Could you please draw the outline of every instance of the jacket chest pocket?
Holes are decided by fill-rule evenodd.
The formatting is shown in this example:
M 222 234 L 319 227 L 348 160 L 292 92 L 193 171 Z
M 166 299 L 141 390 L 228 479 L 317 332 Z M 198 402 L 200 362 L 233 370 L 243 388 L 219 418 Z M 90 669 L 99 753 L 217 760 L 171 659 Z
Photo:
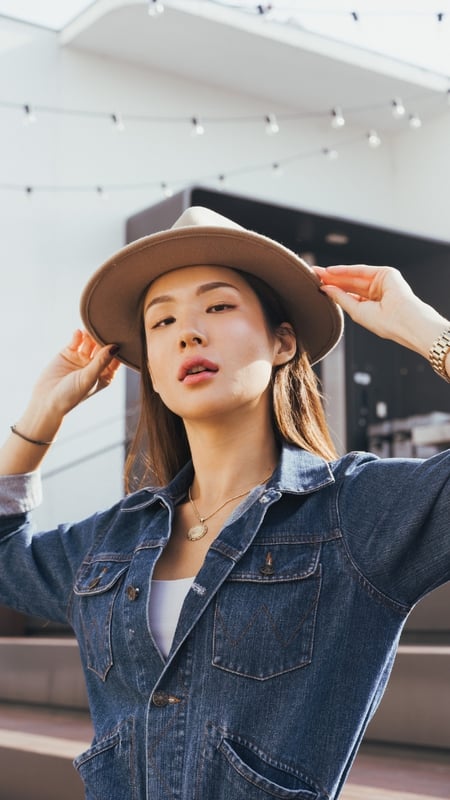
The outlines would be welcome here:
M 104 681 L 113 663 L 111 637 L 112 615 L 116 598 L 121 585 L 123 576 L 128 569 L 129 564 L 120 563 L 102 560 L 83 565 L 74 586 L 74 592 L 78 599 L 78 605 L 81 630 L 81 639 L 80 646 L 85 648 L 87 666 Z
M 316 620 L 321 584 L 321 570 L 319 562 L 320 544 L 284 545 L 277 544 L 270 546 L 253 545 L 218 592 L 215 608 L 212 665 L 223 670 L 258 680 L 264 680 L 311 664 Z

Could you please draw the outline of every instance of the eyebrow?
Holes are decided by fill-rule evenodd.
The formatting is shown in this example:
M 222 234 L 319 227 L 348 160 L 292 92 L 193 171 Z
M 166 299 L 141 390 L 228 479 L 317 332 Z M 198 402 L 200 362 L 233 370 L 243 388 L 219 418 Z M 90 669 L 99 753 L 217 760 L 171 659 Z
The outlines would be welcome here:
M 231 288 L 238 291 L 237 287 L 230 283 L 222 281 L 213 281 L 198 286 L 195 292 L 196 296 L 200 296 L 208 292 L 218 288 Z M 144 310 L 144 315 L 153 306 L 161 303 L 174 301 L 175 299 L 173 295 L 164 294 L 166 295 L 161 295 L 154 298 L 147 304 Z

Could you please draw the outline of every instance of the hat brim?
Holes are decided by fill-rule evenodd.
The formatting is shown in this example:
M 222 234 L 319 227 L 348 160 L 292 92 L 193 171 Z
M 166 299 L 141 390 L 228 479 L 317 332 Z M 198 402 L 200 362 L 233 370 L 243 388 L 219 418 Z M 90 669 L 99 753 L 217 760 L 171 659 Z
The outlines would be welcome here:
M 337 344 L 343 332 L 343 316 L 340 308 L 329 298 L 319 291 L 320 283 L 313 270 L 292 251 L 271 239 L 251 231 L 208 226 L 197 226 L 167 230 L 141 238 L 124 247 L 97 270 L 84 289 L 81 300 L 81 316 L 86 329 L 100 345 L 117 344 L 120 348 L 117 358 L 130 367 L 139 371 L 141 367 L 140 318 L 142 298 L 148 287 L 155 279 L 168 272 L 182 267 L 206 265 L 227 267 L 247 272 L 263 280 L 278 293 L 290 321 L 308 354 L 311 364 L 317 363 Z

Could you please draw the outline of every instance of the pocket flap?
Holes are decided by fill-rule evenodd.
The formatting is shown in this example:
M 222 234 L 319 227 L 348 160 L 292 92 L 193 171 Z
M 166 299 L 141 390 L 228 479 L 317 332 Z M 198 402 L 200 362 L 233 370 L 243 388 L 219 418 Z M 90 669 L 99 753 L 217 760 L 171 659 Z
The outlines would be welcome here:
M 315 574 L 317 570 L 321 548 L 320 543 L 304 544 L 286 544 L 274 543 L 272 544 L 255 544 L 250 547 L 228 576 L 228 581 L 246 581 L 262 583 L 272 583 L 305 579 Z
M 129 566 L 129 562 L 119 562 L 105 559 L 83 564 L 77 577 L 74 587 L 75 594 L 80 595 L 96 595 L 110 590 L 116 583 Z

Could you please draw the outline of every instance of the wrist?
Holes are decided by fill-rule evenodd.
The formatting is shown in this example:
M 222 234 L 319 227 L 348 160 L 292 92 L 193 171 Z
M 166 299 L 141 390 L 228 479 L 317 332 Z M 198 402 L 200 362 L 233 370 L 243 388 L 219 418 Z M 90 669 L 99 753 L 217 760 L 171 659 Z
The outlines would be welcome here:
M 450 383 L 450 324 L 448 324 L 445 329 L 433 342 L 429 351 L 429 360 L 431 365 L 434 370 L 440 377 Z
M 50 445 L 54 442 L 62 423 L 64 416 L 54 408 L 41 403 L 36 404 L 32 402 L 27 408 L 21 416 L 14 420 L 14 426 L 18 435 L 22 434 L 22 438 L 37 442 L 42 442 Z

